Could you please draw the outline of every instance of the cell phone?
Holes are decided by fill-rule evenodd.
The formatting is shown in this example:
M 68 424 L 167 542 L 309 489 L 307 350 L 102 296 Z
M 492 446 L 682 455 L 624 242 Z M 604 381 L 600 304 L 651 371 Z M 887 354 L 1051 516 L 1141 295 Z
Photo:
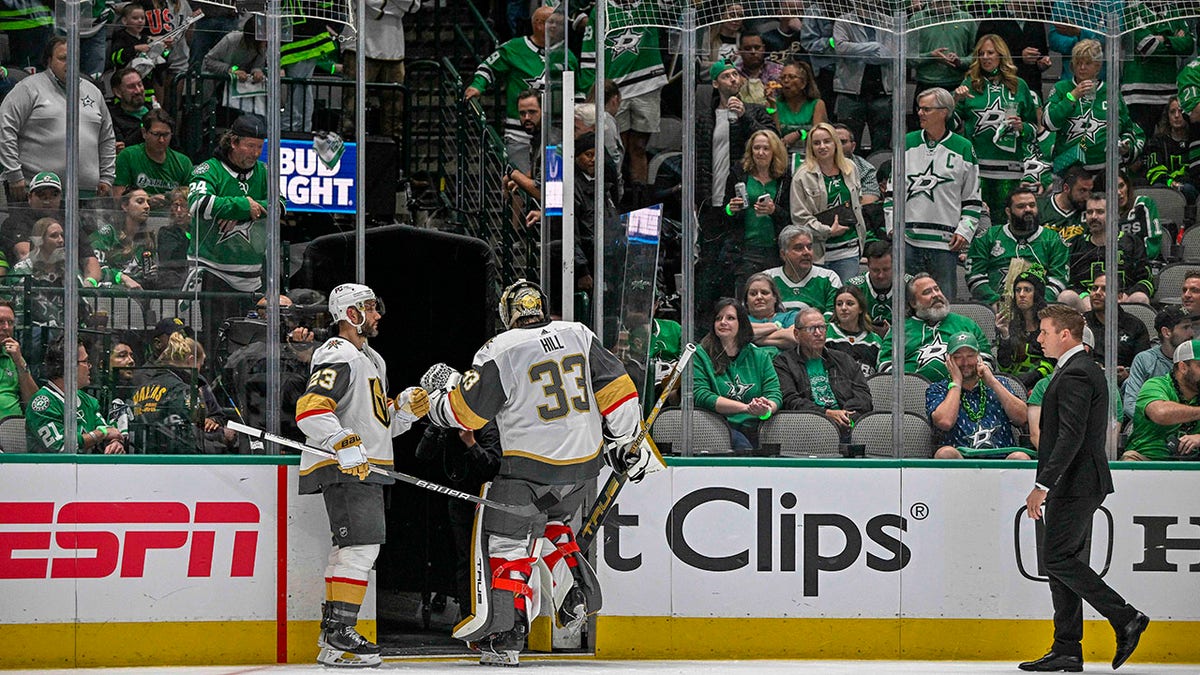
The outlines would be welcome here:
M 770 197 L 769 195 L 764 193 L 757 198 L 756 202 L 758 203 L 762 203 L 766 202 L 769 198 Z

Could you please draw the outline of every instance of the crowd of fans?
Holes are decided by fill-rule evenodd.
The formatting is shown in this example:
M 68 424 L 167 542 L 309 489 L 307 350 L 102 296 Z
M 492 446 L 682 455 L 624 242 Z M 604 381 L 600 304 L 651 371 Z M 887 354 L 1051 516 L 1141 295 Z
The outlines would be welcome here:
M 894 35 L 866 26 L 854 3 L 833 19 L 791 17 L 747 20 L 737 3 L 701 35 L 696 137 L 697 284 L 694 293 L 706 338 L 697 363 L 696 404 L 727 416 L 735 449 L 754 446 L 760 421 L 779 410 L 822 410 L 846 438 L 854 419 L 874 409 L 864 379 L 897 367 L 930 380 L 927 418 L 940 435 L 935 456 L 953 457 L 991 448 L 1036 448 L 1022 396 L 1054 373 L 1038 342 L 1038 312 L 1049 302 L 1074 306 L 1098 337 L 1110 317 L 1117 323 L 1119 380 L 1133 438 L 1143 442 L 1137 426 L 1182 418 L 1141 401 L 1146 382 L 1173 377 L 1177 396 L 1191 392 L 1183 331 L 1200 312 L 1200 272 L 1183 282 L 1174 315 L 1159 311 L 1154 344 L 1144 322 L 1124 309 L 1106 318 L 1104 304 L 1110 278 L 1120 303 L 1171 304 L 1177 289 L 1158 289 L 1156 273 L 1191 222 L 1200 179 L 1200 69 L 1194 24 L 1172 20 L 1136 30 L 1123 62 L 1119 110 L 1108 111 L 1103 46 L 1085 32 L 1023 16 L 1021 2 L 965 6 L 934 0 L 916 12 L 960 21 L 917 31 L 907 71 L 914 93 L 908 111 L 892 110 Z M 16 373 L 53 380 L 48 343 L 64 312 L 51 290 L 66 277 L 62 198 L 67 138 L 79 145 L 78 190 L 86 205 L 76 255 L 81 283 L 87 286 L 203 294 L 196 331 L 140 350 L 141 337 L 107 332 L 90 305 L 80 311 L 99 339 L 79 346 L 105 375 L 111 413 L 153 423 L 159 437 L 204 453 L 238 450 L 220 424 L 247 406 L 228 381 L 207 385 L 205 357 L 252 347 L 224 341 L 260 299 L 267 173 L 258 158 L 264 141 L 266 43 L 255 17 L 183 0 L 94 3 L 77 55 L 53 30 L 54 16 L 35 0 L 4 0 L 0 6 L 19 10 L 24 22 L 6 33 L 9 48 L 0 93 L 0 160 L 8 217 L 0 226 L 0 268 L 35 362 L 6 347 Z M 542 87 L 546 67 L 577 69 L 581 95 L 574 105 L 577 169 L 576 292 L 593 290 L 593 241 L 620 238 L 616 212 L 658 201 L 679 202 L 679 185 L 656 185 L 650 162 L 665 118 L 677 114 L 669 40 L 620 4 L 607 14 L 622 49 L 598 45 L 593 16 L 569 17 L 547 5 L 529 13 L 528 33 L 499 45 L 469 80 L 463 99 L 497 96 L 506 106 L 502 128 L 510 166 L 502 183 L 512 199 L 513 227 L 534 227 L 542 217 Z M 282 55 L 283 74 L 301 81 L 285 88 L 285 130 L 313 129 L 314 73 L 353 76 L 355 39 L 338 44 L 339 26 L 310 20 L 298 26 Z M 221 78 L 213 90 L 228 128 L 210 157 L 189 157 L 176 149 L 174 95 L 188 66 Z M 404 81 L 404 17 L 416 4 L 371 1 L 377 19 L 361 26 L 369 80 Z M 68 134 L 63 83 L 70 58 L 81 64 L 80 130 Z M 1163 223 L 1146 186 L 1176 189 L 1191 207 L 1182 222 Z M 1118 270 L 1104 270 L 1109 182 L 1118 186 Z M 890 177 L 893 116 L 906 117 L 904 176 Z M 956 311 L 950 305 L 969 298 L 991 309 L 995 333 Z M 1114 123 L 1120 151 L 1120 175 L 1104 176 L 1106 137 Z M 386 133 L 398 135 L 399 98 L 383 93 Z M 890 241 L 898 228 L 905 244 L 905 269 L 893 269 Z M 890 329 L 904 325 L 905 354 L 893 354 Z M 892 317 L 892 296 L 905 289 L 907 316 Z M 152 411 L 140 386 L 168 392 Z M 29 406 L 31 383 L 14 376 L 20 401 Z M 105 435 L 86 446 L 109 450 L 109 424 L 93 429 Z M 312 326 L 295 326 L 297 346 L 313 341 Z M 592 132 L 605 128 L 605 148 L 596 157 Z M 108 365 L 126 349 L 139 365 Z M 305 346 L 287 352 L 303 374 Z M 595 81 L 596 59 L 604 58 L 607 81 Z M 563 46 L 567 24 L 583 38 Z M 609 202 L 603 213 L 593 211 L 597 191 Z M 1170 452 L 1192 452 L 1197 444 L 1179 441 Z M 600 163 L 606 167 L 604 186 L 594 180 Z M 1093 339 L 1096 357 L 1102 359 L 1105 341 Z M 1125 457 L 1157 457 L 1133 448 Z M 1046 74 L 1058 62 L 1061 79 Z

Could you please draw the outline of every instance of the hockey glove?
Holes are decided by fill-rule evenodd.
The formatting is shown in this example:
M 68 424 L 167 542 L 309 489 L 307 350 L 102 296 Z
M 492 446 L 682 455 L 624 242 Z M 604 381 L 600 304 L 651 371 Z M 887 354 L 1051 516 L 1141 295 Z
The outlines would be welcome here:
M 394 413 L 403 421 L 411 423 L 428 414 L 430 406 L 429 397 L 425 389 L 418 387 L 409 387 L 401 392 L 396 398 L 392 399 L 391 404 Z
M 370 471 L 370 466 L 363 450 L 361 437 L 349 429 L 343 428 L 328 437 L 322 444 L 335 452 L 339 467 L 342 472 L 356 477 L 360 480 L 365 479 Z
M 461 373 L 444 363 L 437 363 L 430 367 L 422 376 L 420 380 L 420 386 L 428 392 L 432 393 L 436 391 L 448 392 L 457 386 L 462 378 Z
M 650 437 L 646 435 L 636 449 L 632 444 L 636 437 L 630 436 L 608 441 L 605 447 L 605 460 L 614 471 L 625 473 L 631 482 L 638 483 L 649 473 L 661 470 L 662 466 L 657 460 Z

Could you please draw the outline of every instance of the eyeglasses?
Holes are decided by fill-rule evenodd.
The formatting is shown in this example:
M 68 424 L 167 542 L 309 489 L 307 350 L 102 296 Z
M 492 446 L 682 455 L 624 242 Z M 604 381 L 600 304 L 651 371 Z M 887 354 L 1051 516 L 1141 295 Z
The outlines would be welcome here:
M 173 135 L 173 131 L 159 132 L 147 131 L 146 133 L 150 136 L 161 139 L 169 138 Z
M 819 324 L 821 325 L 804 326 L 800 328 L 800 330 L 811 334 L 822 334 L 826 332 L 827 328 L 827 324 Z
M 920 106 L 917 108 L 918 112 L 929 113 L 936 110 L 945 110 L 949 108 L 942 106 Z
M 91 364 L 90 360 L 84 359 L 77 361 L 77 365 L 86 365 L 90 366 Z

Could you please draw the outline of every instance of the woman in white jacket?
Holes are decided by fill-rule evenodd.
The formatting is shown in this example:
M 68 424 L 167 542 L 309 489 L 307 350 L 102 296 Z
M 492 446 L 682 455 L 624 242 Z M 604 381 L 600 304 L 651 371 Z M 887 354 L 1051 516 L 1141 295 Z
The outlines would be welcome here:
M 793 224 L 811 229 L 814 233 L 814 261 L 837 273 L 843 279 L 849 279 L 859 273 L 865 229 L 861 207 L 861 183 L 854 163 L 845 157 L 834 129 L 829 123 L 818 123 L 808 135 L 805 159 L 793 177 L 791 191 L 791 215 Z M 836 216 L 823 222 L 818 214 L 838 205 L 847 205 L 853 215 L 853 222 L 848 222 L 849 218 Z

